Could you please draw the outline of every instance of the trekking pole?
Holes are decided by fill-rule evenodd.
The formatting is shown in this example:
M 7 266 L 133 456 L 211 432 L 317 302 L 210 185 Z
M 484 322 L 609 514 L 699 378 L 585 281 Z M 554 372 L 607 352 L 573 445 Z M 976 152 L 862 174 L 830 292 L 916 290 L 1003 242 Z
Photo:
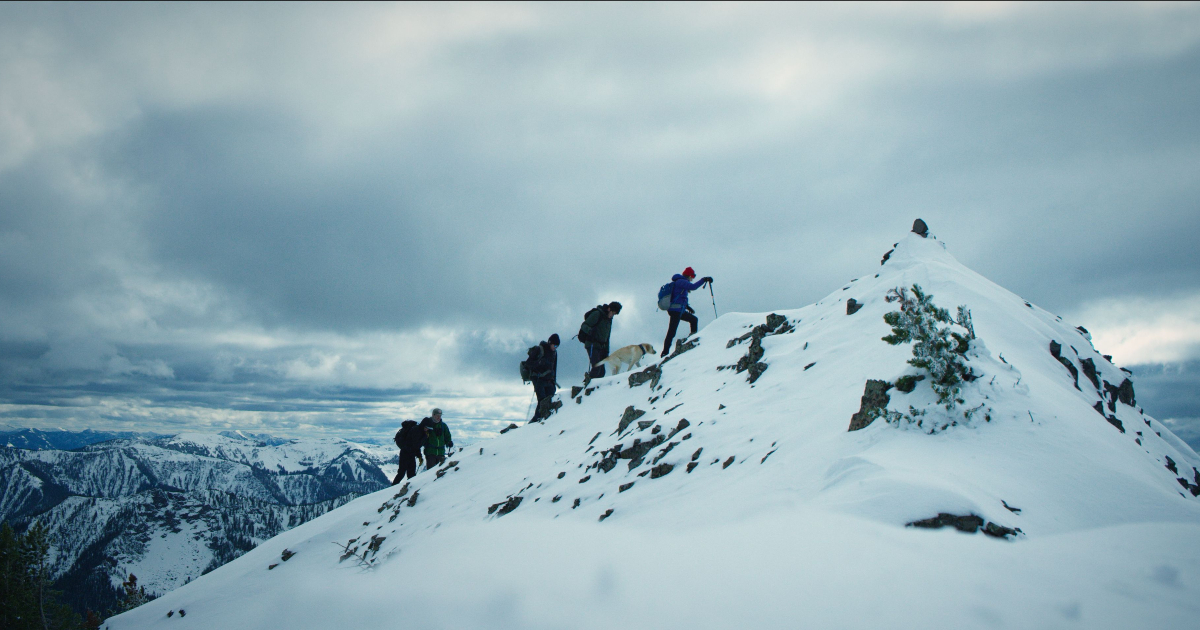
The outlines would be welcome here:
M 714 318 L 718 317 L 717 313 L 717 309 L 715 303 L 715 296 L 713 293 L 712 284 L 713 283 L 709 282 L 710 294 L 711 299 L 712 297 L 712 303 L 714 310 Z

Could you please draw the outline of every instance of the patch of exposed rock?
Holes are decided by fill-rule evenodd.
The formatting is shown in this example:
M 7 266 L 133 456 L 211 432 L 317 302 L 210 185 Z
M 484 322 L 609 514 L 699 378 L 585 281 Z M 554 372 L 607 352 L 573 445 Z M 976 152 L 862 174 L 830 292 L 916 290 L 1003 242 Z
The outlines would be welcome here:
M 852 415 L 848 431 L 855 431 L 867 427 L 876 419 L 885 415 L 890 398 L 887 391 L 893 387 L 891 383 L 881 380 L 869 379 L 865 384 L 864 393 L 861 399 L 860 410 Z

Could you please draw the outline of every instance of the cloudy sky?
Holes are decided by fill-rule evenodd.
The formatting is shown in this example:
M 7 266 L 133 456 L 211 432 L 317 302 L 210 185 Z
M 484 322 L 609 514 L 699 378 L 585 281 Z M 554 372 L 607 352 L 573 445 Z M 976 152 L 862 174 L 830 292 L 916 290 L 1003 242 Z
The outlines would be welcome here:
M 878 265 L 879 256 L 921 216 L 962 262 L 1035 303 L 1094 331 L 1097 348 L 1139 373 L 1139 402 L 1152 414 L 1200 437 L 1200 98 L 1200 6 L 1192 4 L 1013 5 L 1008 3 L 845 5 L 680 4 L 2 4 L 0 8 L 0 425 L 176 431 L 240 429 L 290 435 L 383 436 L 437 404 L 465 432 L 525 418 L 532 395 L 515 371 L 526 346 L 555 332 L 570 338 L 587 308 L 616 298 L 626 305 L 614 328 L 614 343 L 661 342 L 667 318 L 653 310 L 656 288 L 687 265 L 713 277 L 720 311 L 764 311 L 805 306 Z M 575 383 L 585 367 L 582 347 L 570 341 L 562 349 L 560 384 Z M 700 303 L 701 325 L 712 319 L 712 304 Z

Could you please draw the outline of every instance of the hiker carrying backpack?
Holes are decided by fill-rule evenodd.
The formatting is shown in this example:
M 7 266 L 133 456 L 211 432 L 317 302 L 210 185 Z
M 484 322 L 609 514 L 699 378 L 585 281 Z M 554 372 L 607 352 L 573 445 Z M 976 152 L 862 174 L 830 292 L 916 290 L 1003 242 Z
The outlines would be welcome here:
M 659 306 L 663 309 L 664 292 L 670 287 L 669 304 L 665 309 L 670 315 L 670 322 L 660 357 L 665 357 L 669 354 L 671 343 L 675 336 L 680 320 L 687 322 L 690 327 L 689 336 L 696 334 L 698 327 L 698 320 L 694 314 L 694 310 L 688 305 L 688 293 L 714 281 L 712 277 L 705 277 L 694 283 L 692 281 L 696 275 L 692 267 L 687 267 L 682 274 L 674 274 L 671 283 L 660 288 L 659 295 Z
M 442 419 L 442 410 L 434 407 L 430 417 L 423 419 L 419 426 L 424 432 L 424 448 L 426 468 L 430 469 L 439 465 L 444 461 L 447 447 L 453 448 L 453 441 L 448 427 Z
M 560 337 L 555 332 L 547 340 L 529 349 L 529 358 L 523 363 L 533 384 L 538 403 L 532 421 L 539 421 L 549 416 L 554 407 L 553 397 L 557 389 L 556 377 L 557 367 L 557 349 L 560 344 Z
M 414 420 L 405 420 L 393 439 L 400 449 L 399 462 L 399 469 L 392 483 L 394 486 L 406 477 L 410 478 L 416 476 L 417 466 L 417 460 L 421 460 L 421 449 L 425 442 L 424 433 Z
M 588 311 L 580 328 L 578 335 L 579 340 L 584 343 L 588 354 L 590 369 L 586 379 L 595 378 L 604 376 L 605 367 L 597 364 L 609 355 L 609 342 L 613 317 L 621 311 L 622 305 L 615 301 L 608 304 L 599 305 Z

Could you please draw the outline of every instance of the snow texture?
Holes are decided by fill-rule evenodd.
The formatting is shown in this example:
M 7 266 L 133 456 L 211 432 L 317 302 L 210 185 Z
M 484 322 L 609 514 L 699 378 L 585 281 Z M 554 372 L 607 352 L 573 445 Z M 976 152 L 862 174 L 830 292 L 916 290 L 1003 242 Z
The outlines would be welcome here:
M 684 350 L 639 372 L 598 379 L 544 423 L 531 424 L 453 454 L 443 468 L 422 473 L 405 485 L 367 495 L 266 542 L 238 559 L 150 603 L 108 621 L 109 628 L 233 627 L 302 630 L 337 627 L 474 628 L 798 628 L 1192 628 L 1200 610 L 1200 457 L 1137 406 L 1129 375 L 1103 358 L 1081 331 L 960 265 L 936 239 L 909 234 L 881 266 L 808 307 L 768 314 L 725 314 L 686 342 Z M 922 423 L 876 421 L 848 432 L 869 379 L 892 383 L 921 372 L 909 363 L 912 347 L 885 343 L 888 291 L 917 284 L 944 308 L 969 308 L 976 337 L 964 357 L 976 378 L 961 385 L 961 403 L 947 410 L 926 378 L 909 391 L 887 390 L 886 413 L 921 417 Z M 977 517 L 999 536 L 906 526 L 939 517 Z

